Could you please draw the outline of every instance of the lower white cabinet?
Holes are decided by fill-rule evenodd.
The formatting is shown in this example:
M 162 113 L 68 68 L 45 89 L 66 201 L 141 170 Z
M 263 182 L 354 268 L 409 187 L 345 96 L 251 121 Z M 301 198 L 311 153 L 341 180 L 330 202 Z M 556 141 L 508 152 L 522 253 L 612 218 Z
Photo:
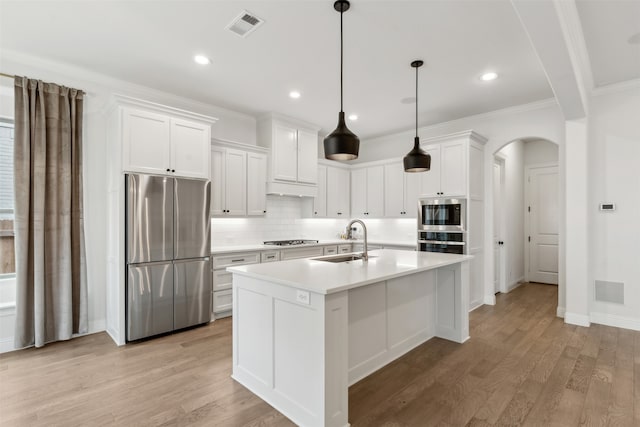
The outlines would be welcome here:
M 324 249 L 324 255 L 334 255 L 338 253 L 338 249 L 337 245 L 333 245 L 335 246 L 325 246 Z
M 264 263 L 271 262 L 275 262 L 280 260 L 280 251 L 275 250 L 273 251 L 266 251 L 261 253 L 261 262 Z
M 344 253 L 348 253 L 352 252 L 352 245 L 350 244 L 341 244 L 343 245 L 338 245 L 338 253 L 342 254 Z
M 261 259 L 261 252 L 252 252 L 250 253 L 238 253 L 215 255 L 212 259 L 213 276 L 212 291 L 212 308 L 214 320 L 215 319 L 231 316 L 232 300 L 232 274 L 226 271 L 226 268 L 231 266 L 255 264 L 260 263 Z
M 291 249 L 286 249 L 281 251 L 281 260 L 287 260 L 305 258 L 319 257 L 324 255 L 324 250 L 322 246 L 314 246 L 310 247 Z

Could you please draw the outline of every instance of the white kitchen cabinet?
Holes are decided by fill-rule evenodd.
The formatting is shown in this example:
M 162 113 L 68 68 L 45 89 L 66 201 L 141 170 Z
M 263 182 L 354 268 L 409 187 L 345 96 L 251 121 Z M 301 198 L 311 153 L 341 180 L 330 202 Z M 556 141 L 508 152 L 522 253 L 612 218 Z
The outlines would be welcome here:
M 319 257 L 324 255 L 324 251 L 322 246 L 313 246 L 309 247 L 290 249 L 285 249 L 281 251 L 280 256 L 281 261 L 294 259 L 305 258 Z
M 272 113 L 258 120 L 257 130 L 258 143 L 262 146 L 271 150 L 268 163 L 268 170 L 267 191 L 271 194 L 282 194 L 314 197 L 316 195 L 317 173 L 318 128 L 313 125 L 291 118 L 278 115 Z
M 384 166 L 381 165 L 352 170 L 351 175 L 351 211 L 353 216 L 379 218 L 384 215 Z
M 349 218 L 350 194 L 350 175 L 349 170 L 339 167 L 335 167 L 327 166 L 327 200 L 326 205 L 328 217 L 341 218 Z
M 333 255 L 338 254 L 338 246 L 336 245 L 333 245 L 329 246 L 325 246 L 323 252 L 324 255 Z
M 247 152 L 230 148 L 218 147 L 215 146 L 211 148 L 212 169 L 211 174 L 212 180 L 211 193 L 211 216 L 218 216 L 232 215 L 237 216 L 246 215 L 247 211 Z
M 313 217 L 324 218 L 322 217 L 327 217 L 327 166 L 322 165 L 318 165 L 318 173 L 317 194 L 313 201 Z
M 454 141 L 440 144 L 435 146 L 427 146 L 423 148 L 431 155 L 431 170 L 423 173 L 421 181 L 420 195 L 424 197 L 436 197 L 443 196 L 447 197 L 460 196 L 465 196 L 467 193 L 467 148 L 468 144 L 465 142 Z
M 339 254 L 350 253 L 352 250 L 352 244 L 341 244 L 339 245 L 338 246 L 338 252 Z
M 420 173 L 405 173 L 403 162 L 398 161 L 384 165 L 384 211 L 385 217 L 414 218 L 417 216 L 417 201 L 419 196 L 420 180 L 421 180 Z
M 256 264 L 261 262 L 261 252 L 251 252 L 249 253 L 236 253 L 215 255 L 212 257 L 213 279 L 212 287 L 213 317 L 216 319 L 230 316 L 232 307 L 232 275 L 226 271 L 226 268 L 232 266 Z
M 266 211 L 266 174 L 267 154 L 262 150 L 242 144 L 225 142 L 216 140 L 216 145 L 211 146 L 211 162 L 212 166 L 211 175 L 212 187 L 211 202 L 211 216 L 251 216 L 264 215 Z
M 264 215 L 266 212 L 266 184 L 267 162 L 267 158 L 266 154 L 249 152 L 247 155 L 247 215 L 255 216 Z
M 210 163 L 209 158 L 210 134 L 210 125 L 174 117 L 161 113 L 132 108 L 122 108 L 123 171 L 198 178 L 209 178 Z

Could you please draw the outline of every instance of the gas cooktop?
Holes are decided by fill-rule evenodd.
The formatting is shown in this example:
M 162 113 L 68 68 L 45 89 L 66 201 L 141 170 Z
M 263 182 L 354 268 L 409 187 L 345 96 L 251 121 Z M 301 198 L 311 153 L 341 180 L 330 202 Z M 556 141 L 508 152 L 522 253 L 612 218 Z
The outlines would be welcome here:
M 314 244 L 318 243 L 318 240 L 281 240 L 277 241 L 268 241 L 262 242 L 266 245 L 287 246 L 299 245 L 308 244 Z

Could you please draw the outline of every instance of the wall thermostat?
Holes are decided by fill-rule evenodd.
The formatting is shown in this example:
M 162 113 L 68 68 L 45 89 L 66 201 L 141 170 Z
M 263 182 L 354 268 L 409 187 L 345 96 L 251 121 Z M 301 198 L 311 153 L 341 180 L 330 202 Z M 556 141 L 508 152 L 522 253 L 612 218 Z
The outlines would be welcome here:
M 599 205 L 599 209 L 602 211 L 615 211 L 616 207 L 617 206 L 613 203 L 602 203 Z

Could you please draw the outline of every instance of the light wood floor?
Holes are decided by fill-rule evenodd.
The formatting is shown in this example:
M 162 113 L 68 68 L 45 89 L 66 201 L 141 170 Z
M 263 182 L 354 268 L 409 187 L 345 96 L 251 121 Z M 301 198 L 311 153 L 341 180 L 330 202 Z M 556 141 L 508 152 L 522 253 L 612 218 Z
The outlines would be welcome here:
M 640 332 L 595 325 L 585 328 L 567 325 L 554 316 L 557 298 L 556 286 L 525 284 L 507 295 L 499 295 L 496 307 L 484 306 L 471 313 L 471 340 L 461 346 L 438 338 L 431 340 L 350 388 L 349 395 L 349 420 L 353 426 L 501 425 L 556 426 L 592 425 L 640 426 Z M 0 355 L 0 425 L 123 425 L 290 426 L 291 422 L 231 379 L 231 321 L 227 319 L 190 331 L 120 348 L 116 347 L 105 332 L 39 348 Z

